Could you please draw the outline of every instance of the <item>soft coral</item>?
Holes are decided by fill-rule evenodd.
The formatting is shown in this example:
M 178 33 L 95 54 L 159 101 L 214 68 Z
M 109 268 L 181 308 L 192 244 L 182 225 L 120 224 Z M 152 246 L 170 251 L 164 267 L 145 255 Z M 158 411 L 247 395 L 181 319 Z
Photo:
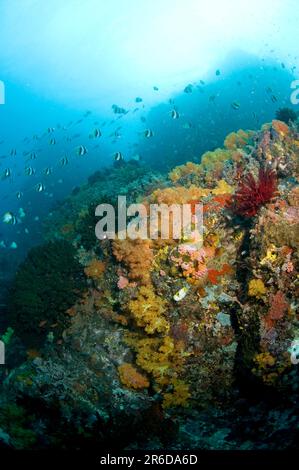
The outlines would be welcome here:
M 260 168 L 257 181 L 251 173 L 247 174 L 240 183 L 236 193 L 233 199 L 233 209 L 235 213 L 247 217 L 252 217 L 256 215 L 260 207 L 270 200 L 275 194 L 277 186 L 277 181 L 275 172 L 271 169 L 267 168 Z

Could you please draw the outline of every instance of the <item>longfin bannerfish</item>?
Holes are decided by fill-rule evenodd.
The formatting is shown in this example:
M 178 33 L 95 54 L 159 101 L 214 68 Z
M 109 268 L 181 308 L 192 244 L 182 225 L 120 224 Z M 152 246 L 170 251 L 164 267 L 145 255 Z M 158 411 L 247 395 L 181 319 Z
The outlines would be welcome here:
M 94 129 L 92 136 L 95 138 L 98 138 L 102 136 L 102 134 L 100 130 L 101 129 L 96 129 L 98 128 Z
M 231 105 L 231 106 L 234 110 L 238 110 L 240 108 L 240 104 L 237 102 L 233 102 Z
M 36 188 L 36 191 L 39 192 L 43 192 L 45 189 L 45 185 L 42 183 L 38 183 L 35 188 Z
M 31 176 L 35 174 L 35 172 L 34 168 L 30 167 L 26 167 L 25 169 L 25 173 L 27 176 Z
M 171 110 L 170 114 L 171 113 L 172 120 L 173 119 L 178 119 L 180 117 L 178 111 L 176 109 L 172 109 L 174 110 Z
M 67 156 L 65 156 L 61 158 L 60 162 L 61 166 L 66 166 L 68 164 L 68 160 Z
M 15 215 L 11 212 L 9 211 L 4 214 L 2 219 L 3 223 L 12 225 L 16 225 L 17 223 L 17 219 Z
M 82 145 L 80 145 L 77 150 L 78 155 L 82 156 L 88 153 L 88 151 L 86 147 Z
M 50 126 L 47 130 L 48 133 L 51 133 L 55 131 L 55 128 L 51 127 Z
M 125 160 L 124 159 L 124 158 L 121 152 L 116 152 L 114 155 L 114 160 L 118 162 L 121 161 Z
M 11 172 L 10 168 L 6 168 L 4 171 L 3 177 L 6 178 L 10 177 L 11 176 Z
M 52 168 L 48 167 L 44 170 L 45 175 L 47 175 L 47 176 L 51 174 L 52 172 Z
M 17 150 L 16 149 L 12 149 L 10 152 L 11 157 L 12 156 L 16 156 L 17 154 Z
M 150 129 L 148 129 L 144 131 L 144 136 L 147 138 L 153 137 L 154 135 L 153 131 Z
M 188 94 L 192 93 L 193 89 L 193 85 L 191 84 L 187 85 L 184 89 L 184 91 L 187 95 Z
M 50 139 L 49 145 L 50 144 L 51 145 L 55 145 L 56 144 L 56 140 L 57 139 L 54 138 Z

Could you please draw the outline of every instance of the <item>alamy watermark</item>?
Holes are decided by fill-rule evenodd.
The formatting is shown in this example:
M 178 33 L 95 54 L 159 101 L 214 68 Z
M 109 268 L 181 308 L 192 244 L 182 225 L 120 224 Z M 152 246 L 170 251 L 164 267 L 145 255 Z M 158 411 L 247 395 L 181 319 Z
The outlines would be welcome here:
M 295 90 L 291 93 L 290 100 L 293 105 L 298 105 L 299 103 L 299 79 L 298 79 L 291 82 L 291 89 Z
M 123 240 L 128 238 L 132 240 L 139 239 L 162 239 L 187 240 L 201 246 L 203 238 L 203 205 L 195 202 L 183 204 L 143 204 L 139 203 L 127 205 L 126 196 L 118 196 L 117 208 L 110 204 L 101 204 L 96 207 L 95 215 L 101 219 L 96 223 L 95 231 L 96 237 L 101 240 L 108 239 L 116 239 Z
M 0 105 L 4 105 L 5 103 L 5 87 L 4 82 L 0 80 Z
M 4 365 L 5 363 L 5 346 L 4 342 L 0 340 L 0 365 Z

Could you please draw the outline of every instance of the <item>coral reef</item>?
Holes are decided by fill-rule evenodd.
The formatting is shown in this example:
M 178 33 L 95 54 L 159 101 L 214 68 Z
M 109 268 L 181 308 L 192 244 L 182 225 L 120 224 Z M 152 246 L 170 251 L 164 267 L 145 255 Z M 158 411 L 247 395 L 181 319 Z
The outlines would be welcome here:
M 298 422 L 296 399 L 299 384 L 292 346 L 299 336 L 298 305 L 299 194 L 298 189 L 299 134 L 296 125 L 275 120 L 256 132 L 240 130 L 227 136 L 223 148 L 203 154 L 199 164 L 190 162 L 173 169 L 168 176 L 155 175 L 137 166 L 122 166 L 111 170 L 111 180 L 104 183 L 103 172 L 92 175 L 88 184 L 78 189 L 49 216 L 50 234 L 56 241 L 32 251 L 16 276 L 12 307 L 11 323 L 17 335 L 23 336 L 22 331 L 30 331 L 32 338 L 26 337 L 27 359 L 9 372 L 3 384 L 3 390 L 13 403 L 38 403 L 50 413 L 54 410 L 59 436 L 55 442 L 49 416 L 26 410 L 20 419 L 20 428 L 31 415 L 36 432 L 24 437 L 23 447 L 30 447 L 41 441 L 42 433 L 53 446 L 71 447 L 65 436 L 65 429 L 87 442 L 105 442 L 107 429 L 112 441 L 116 428 L 124 447 L 130 445 L 126 431 L 130 423 L 136 436 L 148 426 L 160 440 L 156 447 L 164 445 L 156 428 L 172 430 L 172 448 L 220 448 L 225 449 L 270 448 L 292 446 L 295 440 L 286 430 L 294 433 Z M 155 227 L 156 239 L 97 240 L 94 236 L 95 204 L 114 201 L 117 194 L 127 195 L 129 202 L 143 202 L 147 209 L 152 204 L 190 204 L 192 211 L 191 234 L 175 239 L 162 239 L 159 227 Z M 203 204 L 204 231 L 198 239 L 193 239 L 196 204 Z M 0 414 L 0 427 L 6 440 L 20 448 L 19 442 L 13 440 L 16 433 Z M 271 410 L 266 400 L 257 405 L 257 398 L 270 396 L 278 399 Z M 35 348 L 35 338 L 45 331 L 40 347 Z M 279 432 L 287 432 L 284 443 L 279 439 Z M 258 437 L 249 432 L 252 422 L 256 430 Z M 272 433 L 274 421 L 278 434 Z

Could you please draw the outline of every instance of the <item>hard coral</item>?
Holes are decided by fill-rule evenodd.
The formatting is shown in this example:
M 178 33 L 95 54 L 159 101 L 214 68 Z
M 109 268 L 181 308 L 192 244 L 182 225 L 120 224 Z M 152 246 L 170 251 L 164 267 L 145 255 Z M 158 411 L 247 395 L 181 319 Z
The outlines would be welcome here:
M 257 181 L 251 173 L 247 174 L 240 183 L 236 193 L 233 199 L 232 206 L 234 212 L 245 217 L 252 217 L 256 215 L 261 206 L 270 201 L 275 194 L 277 185 L 277 181 L 275 172 L 268 168 L 260 168 L 258 179 Z

